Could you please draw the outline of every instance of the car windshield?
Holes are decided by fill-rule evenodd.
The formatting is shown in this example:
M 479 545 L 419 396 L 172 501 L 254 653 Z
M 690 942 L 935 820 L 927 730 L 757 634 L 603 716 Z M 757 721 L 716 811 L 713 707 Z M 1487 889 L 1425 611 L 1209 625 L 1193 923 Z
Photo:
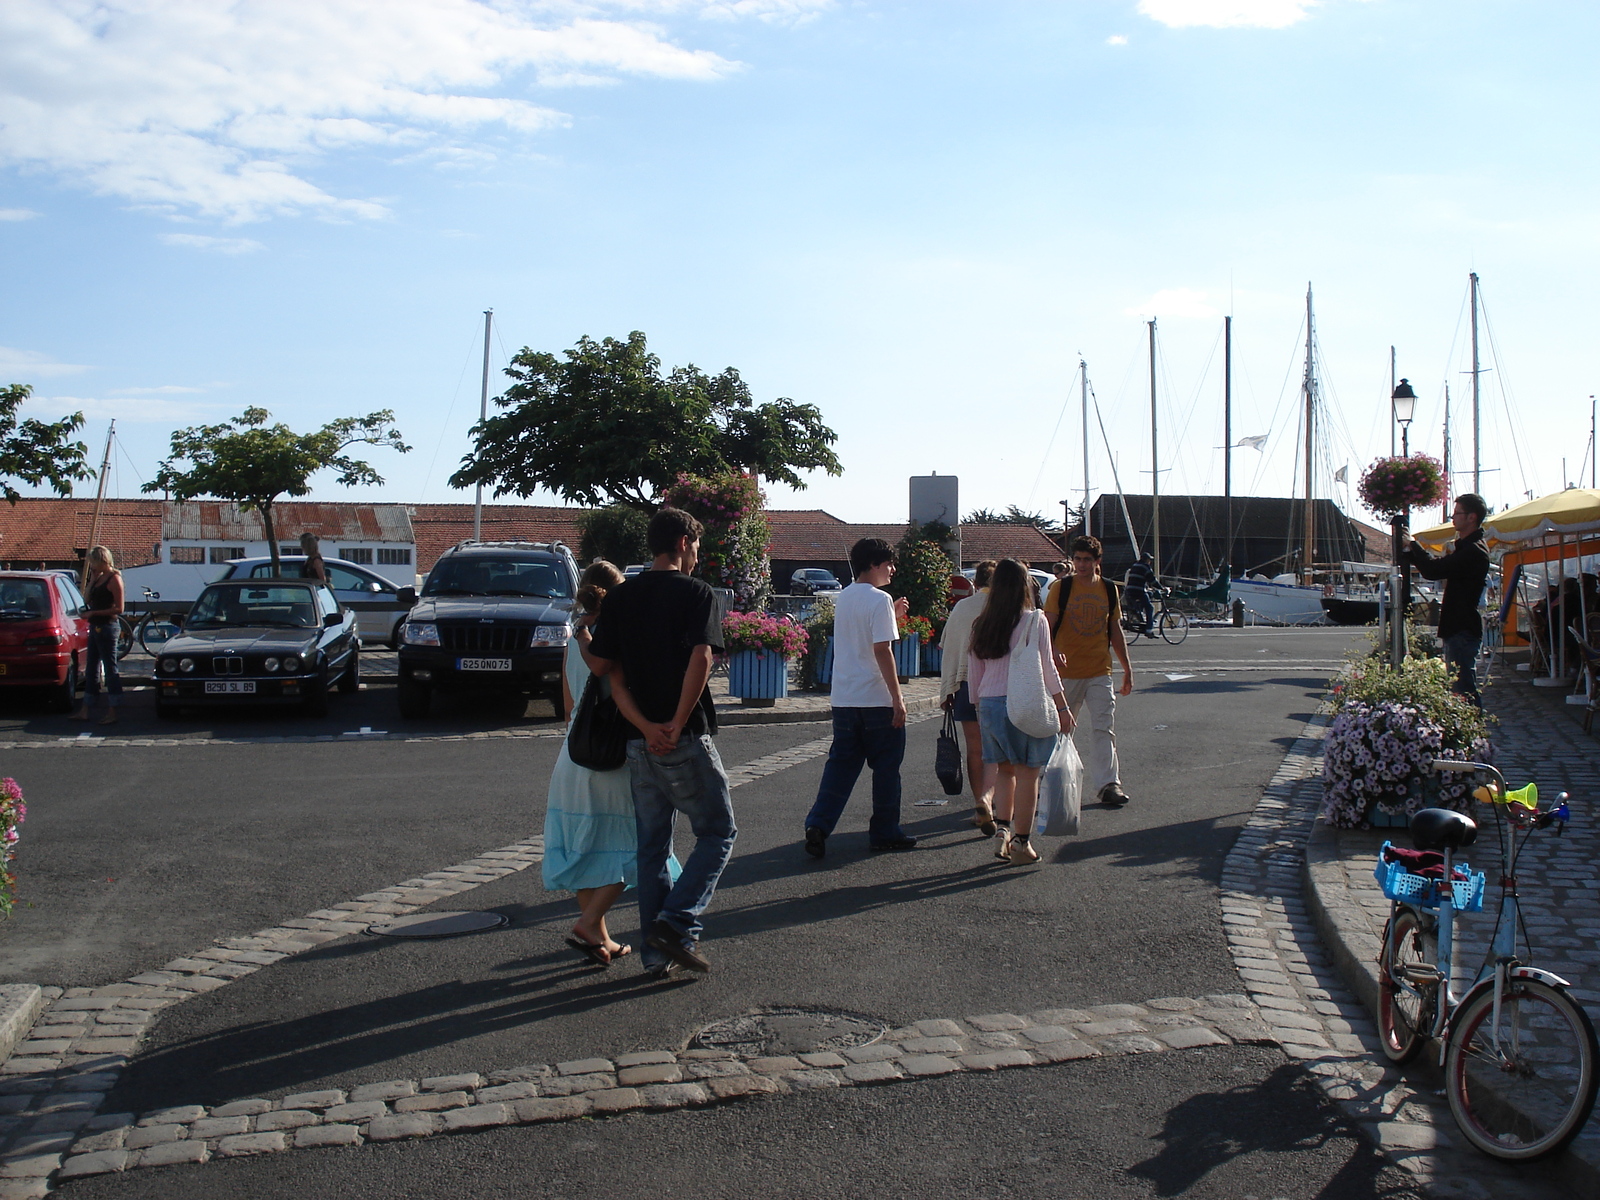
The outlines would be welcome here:
M 7 579 L 0 582 L 0 620 L 22 620 L 41 619 L 50 615 L 50 604 L 45 582 L 37 579 Z
M 319 625 L 313 591 L 309 588 L 290 585 L 234 586 L 213 585 L 205 590 L 195 603 L 185 623 L 185 629 L 251 627 L 315 628 Z
M 567 598 L 572 595 L 566 574 L 554 558 L 495 558 L 475 555 L 450 558 L 438 563 L 430 574 L 424 588 L 424 595 L 452 595 L 523 596 L 545 598 Z

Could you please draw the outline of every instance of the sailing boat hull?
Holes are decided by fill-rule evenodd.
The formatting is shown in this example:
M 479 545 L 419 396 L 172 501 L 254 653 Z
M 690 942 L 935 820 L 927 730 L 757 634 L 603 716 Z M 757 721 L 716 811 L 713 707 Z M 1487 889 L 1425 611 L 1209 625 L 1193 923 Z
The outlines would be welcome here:
M 1319 587 L 1248 580 L 1232 580 L 1229 585 L 1232 597 L 1243 602 L 1245 608 L 1259 618 L 1273 623 L 1291 625 L 1325 624 L 1328 620 L 1322 605 L 1323 593 Z
M 1379 605 L 1376 599 L 1355 598 L 1342 596 L 1323 597 L 1321 604 L 1327 617 L 1335 624 L 1345 626 L 1357 626 L 1370 624 L 1377 621 L 1379 614 Z

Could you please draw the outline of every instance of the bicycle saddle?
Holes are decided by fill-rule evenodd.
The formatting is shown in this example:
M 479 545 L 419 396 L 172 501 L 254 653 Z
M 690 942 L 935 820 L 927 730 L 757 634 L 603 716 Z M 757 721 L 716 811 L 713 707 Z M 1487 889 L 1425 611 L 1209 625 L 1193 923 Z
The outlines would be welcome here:
M 1477 834 L 1477 823 L 1460 813 L 1440 808 L 1427 808 L 1417 812 L 1410 820 L 1410 830 L 1415 848 L 1422 850 L 1456 849 L 1474 844 Z

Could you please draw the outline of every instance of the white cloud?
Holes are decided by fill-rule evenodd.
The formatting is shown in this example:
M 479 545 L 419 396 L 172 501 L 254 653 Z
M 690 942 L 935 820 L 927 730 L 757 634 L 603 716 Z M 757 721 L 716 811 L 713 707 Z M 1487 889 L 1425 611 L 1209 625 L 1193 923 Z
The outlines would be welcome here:
M 32 210 L 17 208 L 0 208 L 0 222 L 18 222 L 31 219 L 41 215 Z
M 29 377 L 49 377 L 79 373 L 89 369 L 87 366 L 58 363 L 42 353 L 0 346 L 0 375 L 6 383 L 15 382 L 26 382 Z
M 88 421 L 115 420 L 126 423 L 148 423 L 178 425 L 188 422 L 213 420 L 218 406 L 179 402 L 153 397 L 96 398 L 54 395 L 49 397 L 35 396 L 32 400 L 44 410 L 58 417 L 81 411 Z
M 387 211 L 376 199 L 333 195 L 311 180 L 309 168 L 322 156 L 354 148 L 446 146 L 485 127 L 534 134 L 566 123 L 561 112 L 501 92 L 526 86 L 608 81 L 627 75 L 676 80 L 714 80 L 739 68 L 713 52 L 679 47 L 651 19 L 677 14 L 799 22 L 828 6 L 826 0 L 384 0 L 319 0 L 315 3 L 257 0 L 6 0 L 0 7 L 0 164 L 46 171 L 114 197 L 162 211 L 240 222 L 299 212 L 342 218 L 375 218 Z
M 1169 27 L 1235 27 L 1284 28 L 1307 18 L 1310 10 L 1321 5 L 1324 0 L 1140 0 L 1138 7 L 1139 13 Z
M 1185 288 L 1161 289 L 1142 304 L 1125 309 L 1124 314 L 1129 316 L 1162 317 L 1185 319 L 1213 318 L 1220 315 L 1219 310 L 1207 303 L 1207 292 Z
M 236 255 L 256 252 L 265 248 L 262 243 L 251 239 L 239 238 L 225 238 L 212 236 L 191 234 L 161 234 L 159 239 L 165 244 L 196 249 L 228 255 Z
M 163 385 L 154 387 L 132 387 L 111 389 L 111 394 L 121 396 L 175 394 L 194 394 L 203 393 L 206 389 L 177 385 Z
M 1123 35 L 1113 35 L 1106 38 L 1106 44 L 1112 46 L 1124 46 L 1128 44 L 1128 38 Z

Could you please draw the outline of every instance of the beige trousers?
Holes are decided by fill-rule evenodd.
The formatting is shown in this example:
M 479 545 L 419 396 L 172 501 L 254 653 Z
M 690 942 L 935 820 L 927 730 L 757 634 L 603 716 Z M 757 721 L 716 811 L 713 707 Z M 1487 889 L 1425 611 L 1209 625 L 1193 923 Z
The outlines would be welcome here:
M 1082 725 L 1081 710 L 1087 705 L 1089 715 L 1087 736 L 1075 736 L 1074 740 L 1085 762 L 1089 783 L 1087 801 L 1111 783 L 1120 783 L 1119 767 L 1114 728 L 1115 699 L 1111 675 L 1104 674 L 1082 679 L 1063 678 L 1064 701 Z

